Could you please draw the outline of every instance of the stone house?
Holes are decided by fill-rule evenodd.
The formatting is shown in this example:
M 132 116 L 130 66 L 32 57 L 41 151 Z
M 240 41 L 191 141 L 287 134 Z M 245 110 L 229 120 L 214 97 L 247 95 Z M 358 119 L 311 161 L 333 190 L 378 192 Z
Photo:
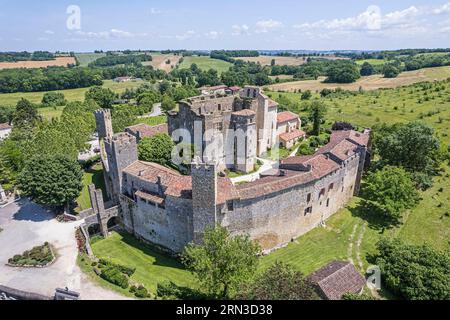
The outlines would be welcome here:
M 301 128 L 301 121 L 298 115 L 288 111 L 284 111 L 286 112 L 281 112 L 277 114 L 277 135 L 279 136 L 280 144 L 281 146 L 289 149 L 295 145 L 299 141 L 306 138 L 306 134 Z

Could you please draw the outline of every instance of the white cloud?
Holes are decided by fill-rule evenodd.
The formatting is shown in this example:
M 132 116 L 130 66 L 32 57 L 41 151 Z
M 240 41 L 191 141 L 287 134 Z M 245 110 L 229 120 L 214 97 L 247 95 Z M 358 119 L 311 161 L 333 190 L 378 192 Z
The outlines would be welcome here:
M 266 33 L 274 29 L 276 29 L 282 26 L 282 23 L 278 21 L 271 19 L 267 20 L 262 20 L 257 22 L 256 25 L 256 32 L 259 33 Z
M 46 30 L 44 33 L 49 35 L 53 35 L 55 32 L 51 30 Z
M 215 40 L 216 39 L 219 37 L 220 33 L 216 31 L 210 31 L 206 33 L 205 32 L 205 36 L 209 39 Z
M 150 14 L 153 15 L 157 15 L 162 14 L 162 11 L 155 8 L 151 8 L 150 10 Z
M 185 33 L 180 35 L 176 35 L 175 38 L 179 40 L 186 40 L 192 38 L 196 33 L 195 31 L 191 30 L 190 30 L 186 32 Z
M 441 6 L 433 10 L 433 13 L 437 14 L 440 15 L 438 14 L 443 14 L 450 13 L 450 2 L 449 2 L 445 4 L 444 4 Z
M 245 24 L 241 25 L 233 25 L 232 28 L 232 35 L 234 36 L 245 35 L 249 35 L 249 27 Z
M 400 24 L 402 23 L 409 22 L 422 13 L 419 9 L 414 6 L 412 6 L 404 10 L 391 12 L 385 15 L 382 22 L 383 24 L 390 25 Z
M 74 33 L 77 36 L 87 39 L 102 39 L 106 40 L 111 39 L 123 39 L 140 37 L 144 37 L 148 35 L 147 33 L 134 33 L 117 29 L 112 29 L 108 31 L 92 32 L 88 32 L 79 30 Z

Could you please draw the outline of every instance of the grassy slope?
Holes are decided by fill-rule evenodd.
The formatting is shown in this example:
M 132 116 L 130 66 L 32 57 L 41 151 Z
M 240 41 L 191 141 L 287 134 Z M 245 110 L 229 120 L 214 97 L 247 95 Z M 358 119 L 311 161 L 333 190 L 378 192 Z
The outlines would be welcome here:
M 367 59 L 363 60 L 359 60 L 355 61 L 358 65 L 361 65 L 367 62 L 373 65 L 381 65 L 385 63 L 386 61 L 387 60 L 379 59 Z
M 80 66 L 86 66 L 90 63 L 102 57 L 106 56 L 106 54 L 104 53 L 76 53 L 75 55 L 80 64 Z
M 166 281 L 172 281 L 178 285 L 187 286 L 192 286 L 194 283 L 192 275 L 188 271 L 184 270 L 180 264 L 176 260 L 160 254 L 151 249 L 149 246 L 143 244 L 130 235 L 124 234 L 114 233 L 108 239 L 95 242 L 92 246 L 95 255 L 98 257 L 108 258 L 120 264 L 136 267 L 136 272 L 132 275 L 131 280 L 143 284 L 155 294 L 157 284 Z
M 184 61 L 180 64 L 179 68 L 184 69 L 190 68 L 191 64 L 195 63 L 202 70 L 214 69 L 218 71 L 218 73 L 221 73 L 228 70 L 232 65 L 231 63 L 222 60 L 214 59 L 211 58 L 206 56 L 191 56 L 189 57 L 184 57 Z

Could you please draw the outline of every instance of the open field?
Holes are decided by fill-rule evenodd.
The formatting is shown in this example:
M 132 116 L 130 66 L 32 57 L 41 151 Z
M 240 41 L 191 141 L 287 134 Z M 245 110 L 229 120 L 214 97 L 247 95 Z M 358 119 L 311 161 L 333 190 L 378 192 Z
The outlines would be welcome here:
M 149 65 L 156 69 L 165 70 L 163 71 L 169 72 L 174 68 L 176 67 L 179 62 L 181 55 L 167 54 L 154 53 L 150 53 L 152 57 L 152 61 L 143 62 L 143 65 Z M 170 60 L 170 64 L 165 63 L 169 60 Z
M 16 93 L 6 93 L 0 94 L 0 105 L 14 105 L 22 98 L 28 99 L 32 102 L 37 104 L 41 103 L 42 98 L 45 92 L 20 92 Z M 111 80 L 104 80 L 103 87 L 108 88 L 117 93 L 123 93 L 127 89 L 136 88 L 145 83 L 145 81 L 141 81 L 133 82 L 135 81 L 117 83 Z M 91 88 L 82 88 L 62 90 L 56 91 L 64 94 L 66 99 L 70 102 L 73 101 L 83 101 L 85 92 Z
M 413 71 L 403 72 L 396 78 L 385 78 L 381 75 L 374 75 L 360 78 L 356 82 L 348 84 L 324 83 L 325 77 L 321 77 L 317 80 L 309 80 L 288 82 L 267 86 L 272 91 L 281 91 L 292 92 L 300 90 L 303 91 L 309 90 L 314 91 L 320 91 L 325 88 L 333 89 L 340 88 L 352 91 L 357 91 L 360 87 L 365 90 L 376 90 L 382 88 L 394 88 L 408 85 L 420 82 L 429 81 L 435 81 L 447 79 L 450 75 L 450 66 L 444 66 L 446 67 L 427 68 Z
M 380 59 L 366 59 L 364 60 L 356 60 L 355 62 L 359 65 L 361 65 L 365 63 L 366 62 L 370 63 L 372 65 L 381 65 L 386 63 L 386 60 Z
M 261 55 L 257 57 L 239 57 L 235 58 L 238 59 L 250 62 L 258 62 L 262 65 L 270 65 L 273 58 L 276 65 L 301 65 L 307 62 L 308 57 L 295 57 L 273 56 L 269 56 Z M 325 56 L 323 57 L 311 57 L 314 58 L 320 58 L 332 60 L 337 60 L 348 59 L 344 58 L 332 56 Z
M 75 54 L 76 58 L 80 64 L 80 66 L 86 67 L 90 63 L 98 59 L 99 58 L 106 56 L 106 54 L 104 53 L 77 53 Z
M 178 66 L 182 69 L 185 69 L 190 68 L 191 64 L 195 63 L 201 70 L 205 71 L 209 69 L 213 69 L 217 70 L 219 74 L 228 70 L 232 65 L 231 63 L 221 60 L 217 59 L 213 59 L 207 56 L 187 56 L 189 57 L 184 57 L 184 61 Z
M 0 69 L 8 69 L 25 68 L 29 69 L 34 68 L 44 68 L 52 66 L 63 66 L 65 67 L 71 64 L 76 64 L 75 58 L 71 57 L 56 57 L 55 60 L 41 61 L 30 61 L 8 62 L 0 62 Z
M 123 265 L 136 267 L 136 271 L 131 277 L 131 281 L 142 284 L 155 295 L 157 284 L 167 281 L 171 281 L 180 286 L 192 286 L 194 282 L 193 277 L 188 271 L 186 271 L 180 263 L 174 259 L 158 253 L 149 246 L 143 244 L 131 235 L 125 233 L 121 234 L 114 232 L 109 238 L 95 242 L 92 246 L 95 255 L 100 258 L 106 258 Z M 124 290 L 116 287 L 115 287 L 119 292 Z M 97 277 L 97 281 L 105 281 Z

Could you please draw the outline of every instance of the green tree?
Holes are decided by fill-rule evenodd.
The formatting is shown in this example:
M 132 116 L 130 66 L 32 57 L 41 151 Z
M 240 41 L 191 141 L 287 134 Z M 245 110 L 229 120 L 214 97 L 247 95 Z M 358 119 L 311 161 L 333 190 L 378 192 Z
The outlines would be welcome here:
M 71 159 L 64 155 L 47 155 L 43 156 L 38 156 L 28 161 L 18 178 L 20 188 L 23 193 L 33 199 L 36 203 L 53 206 L 61 206 L 67 204 L 78 196 L 82 189 L 82 181 L 83 173 L 77 161 Z
M 360 78 L 360 72 L 359 68 L 355 63 L 346 61 L 337 61 L 330 65 L 326 73 L 328 77 L 326 81 L 330 83 L 351 83 L 355 81 Z
M 386 166 L 379 170 L 368 174 L 363 187 L 363 197 L 373 205 L 387 218 L 393 222 L 397 222 L 406 210 L 413 207 L 418 203 L 420 198 L 410 174 L 400 167 Z
M 116 100 L 117 96 L 113 91 L 107 88 L 103 88 L 99 86 L 97 86 L 89 89 L 85 94 L 85 99 L 87 100 L 91 100 L 95 101 L 98 105 L 99 107 L 104 108 L 111 108 L 113 104 L 114 100 Z
M 166 95 L 164 95 L 162 99 L 161 108 L 164 112 L 168 112 L 172 110 L 176 107 L 176 103 L 170 96 Z
M 41 122 L 41 117 L 38 112 L 36 105 L 27 100 L 22 98 L 17 102 L 16 106 L 16 110 L 14 114 L 13 121 L 14 125 L 18 127 L 34 127 L 40 120 Z
M 448 251 L 437 251 L 430 246 L 425 244 L 419 246 L 406 244 L 397 239 L 393 240 L 383 239 L 377 245 L 378 253 L 376 259 L 376 264 L 380 267 L 383 281 L 389 290 L 405 299 L 412 300 L 450 300 L 450 275 L 449 271 L 450 261 L 450 256 Z
M 382 69 L 382 73 L 385 78 L 395 78 L 399 75 L 401 71 L 396 65 L 389 63 L 387 64 L 385 64 Z
M 238 299 L 247 300 L 318 300 L 320 299 L 315 290 L 313 284 L 308 281 L 301 272 L 295 270 L 291 265 L 280 262 L 276 262 L 269 268 L 255 279 L 255 281 L 245 285 L 240 290 L 240 292 L 237 296 Z
M 307 90 L 303 92 L 301 96 L 301 100 L 309 100 L 312 96 L 312 94 L 310 90 Z
M 233 297 L 240 285 L 251 279 L 256 272 L 258 263 L 258 256 L 260 249 L 258 245 L 250 240 L 249 236 L 240 236 L 230 237 L 229 233 L 225 228 L 218 226 L 218 228 L 206 230 L 204 236 L 202 244 L 197 244 L 191 243 L 187 245 L 183 254 L 182 260 L 185 265 L 195 276 L 201 285 L 201 287 L 206 293 L 212 297 L 225 299 Z
M 377 300 L 377 299 L 368 294 L 363 293 L 361 294 L 347 293 L 342 296 L 342 300 L 348 300 L 352 301 L 359 300 Z
M 366 62 L 365 61 L 361 67 L 361 68 L 360 72 L 361 76 L 369 76 L 374 74 L 375 72 L 374 68 L 370 63 Z
M 127 127 L 135 124 L 137 120 L 136 112 L 132 110 L 130 106 L 126 105 L 116 105 L 112 110 L 112 121 L 113 131 L 116 132 L 124 132 L 125 128 Z
M 171 154 L 174 144 L 171 138 L 168 134 L 163 133 L 159 133 L 151 137 L 146 137 L 141 140 L 138 146 L 139 159 L 143 161 L 154 162 L 164 165 L 168 164 L 171 159 Z
M 327 110 L 325 105 L 321 102 L 318 100 L 314 100 L 308 107 L 308 109 L 309 117 L 313 124 L 313 128 L 312 133 L 314 135 L 319 135 L 322 122 L 324 121 Z
M 6 106 L 0 106 L 0 123 L 10 123 L 13 121 L 14 113 L 15 110 L 14 107 Z
M 66 104 L 66 102 L 65 97 L 63 93 L 53 92 L 48 92 L 44 94 L 44 95 L 41 102 L 42 104 L 43 105 L 48 107 L 53 106 L 53 107 L 58 106 L 62 106 Z

